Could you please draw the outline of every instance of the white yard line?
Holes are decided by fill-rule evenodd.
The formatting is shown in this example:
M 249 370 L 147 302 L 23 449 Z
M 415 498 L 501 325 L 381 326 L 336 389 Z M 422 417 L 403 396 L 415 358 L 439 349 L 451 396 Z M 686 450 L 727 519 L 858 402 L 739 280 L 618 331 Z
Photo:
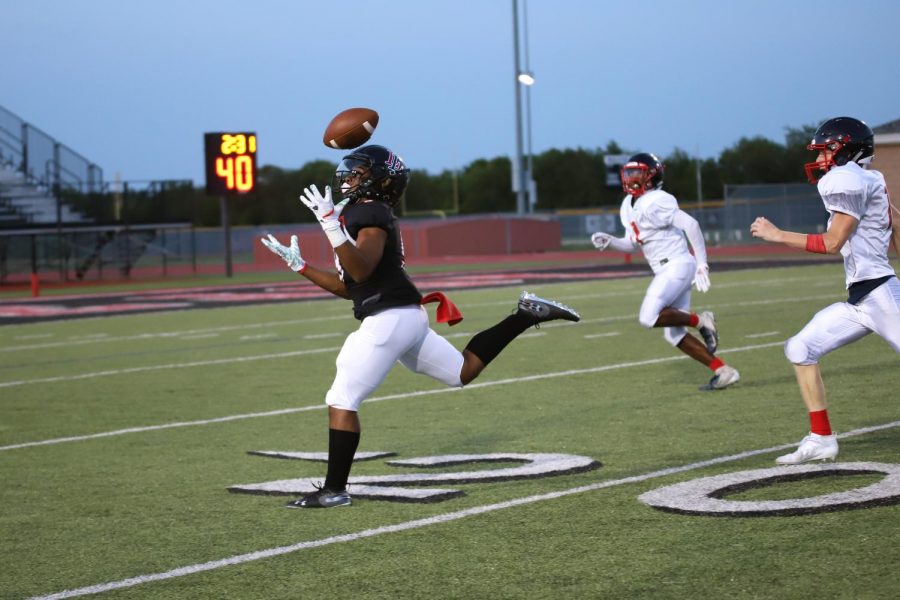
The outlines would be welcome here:
M 24 345 L 0 347 L 0 353 L 79 345 L 106 342 L 131 341 L 164 338 L 176 338 L 193 334 L 200 334 L 284 326 L 308 323 L 311 319 L 296 319 L 292 320 L 258 323 L 189 330 L 139 334 L 128 336 L 111 337 L 71 338 L 67 340 Z M 796 298 L 765 300 L 720 304 L 703 307 L 709 309 L 714 309 L 798 301 L 823 300 L 823 295 L 816 295 Z M 721 285 L 721 287 L 741 287 L 745 286 L 758 287 L 762 285 L 795 282 L 807 280 L 822 282 L 821 278 L 798 278 L 790 279 L 760 280 Z M 642 290 L 629 290 L 583 295 L 567 296 L 566 301 L 594 299 L 640 294 Z M 318 317 L 314 321 L 350 320 L 352 316 L 349 312 L 346 314 Z M 466 306 L 474 307 L 510 305 L 511 300 L 486 303 L 473 303 Z M 619 320 L 636 318 L 636 314 L 619 317 L 609 317 L 604 320 Z M 596 319 L 581 322 L 598 322 Z
M 246 335 L 242 336 L 238 339 L 241 341 L 249 341 L 267 339 L 277 337 L 277 333 L 262 333 L 264 334 Z
M 205 333 L 201 334 L 196 334 L 180 336 L 178 339 L 183 340 L 193 340 L 208 339 L 217 337 L 221 334 L 217 333 Z
M 775 335 L 779 335 L 781 333 L 778 331 L 769 331 L 771 332 L 766 332 L 746 335 L 745 337 L 751 339 L 755 338 L 770 337 Z
M 355 532 L 266 549 L 207 562 L 190 565 L 163 572 L 138 576 L 126 579 L 54 593 L 49 595 L 34 597 L 30 600 L 57 600 L 105 592 L 194 574 L 324 546 L 354 541 L 451 522 L 496 511 L 557 499 L 577 494 L 641 482 L 649 480 L 791 448 L 797 446 L 794 442 L 786 444 L 724 456 L 634 476 L 600 482 L 553 492 L 538 494 L 404 522 Z M 886 424 L 853 430 L 839 435 L 842 439 L 900 426 L 900 420 Z
M 21 386 L 36 383 L 45 383 L 84 379 L 102 376 L 189 366 L 204 366 L 208 364 L 225 364 L 229 362 L 239 362 L 243 360 L 258 360 L 259 357 L 250 357 L 227 359 L 197 363 L 188 363 L 184 365 L 164 365 L 115 370 L 75 375 L 6 382 L 0 382 L 0 388 Z M 802 302 L 821 298 L 817 296 L 810 296 L 776 300 L 761 300 L 717 305 L 713 308 L 726 308 L 789 302 Z M 194 333 L 220 331 L 250 327 L 250 325 L 212 329 L 142 335 L 136 337 L 142 339 L 161 337 L 181 337 L 189 333 Z M 630 314 L 588 319 L 582 319 L 581 324 L 602 323 L 636 319 L 636 314 Z M 543 324 L 543 328 L 568 327 L 577 325 L 565 320 Z M 302 323 L 303 320 L 276 323 L 251 325 L 254 327 L 262 327 L 278 325 L 289 323 Z M 469 336 L 474 334 L 466 332 L 456 332 L 443 337 L 451 338 Z M 264 355 L 261 358 L 276 358 L 296 355 L 289 352 L 280 354 Z M 94 340 L 90 342 L 118 340 L 123 341 L 130 339 L 126 338 L 106 338 Z M 311 353 L 319 350 L 300 351 L 300 353 Z M 26 347 L 19 347 L 11 349 L 22 349 Z M 29 349 L 37 347 L 32 345 Z M 324 334 L 315 334 L 319 336 Z
M 42 334 L 32 334 L 28 335 L 16 336 L 12 339 L 19 340 L 26 340 L 39 339 L 43 339 L 51 337 L 56 334 L 50 333 L 46 333 Z
M 252 418 L 273 416 L 321 409 L 325 408 L 324 402 L 320 404 L 256 413 L 248 413 L 210 419 L 135 427 L 92 434 L 51 439 L 0 446 L 0 451 L 4 451 L 31 447 L 57 444 L 174 428 L 205 425 Z M 687 359 L 686 355 L 681 354 L 665 357 L 606 365 L 590 368 L 546 373 L 523 377 L 473 383 L 463 388 L 443 388 L 410 392 L 370 398 L 364 401 L 368 404 L 381 401 L 401 399 L 502 385 L 622 369 L 631 367 L 651 365 Z M 93 376 L 108 376 L 162 368 L 182 368 L 190 366 L 204 366 L 234 362 L 280 358 L 317 352 L 338 351 L 337 347 L 317 350 L 292 352 L 214 361 L 205 361 L 180 365 L 164 365 L 127 370 L 111 371 L 89 374 Z M 748 351 L 767 348 L 784 344 L 780 341 L 771 343 L 720 350 L 720 354 Z M 31 380 L 30 383 L 85 378 L 87 376 L 73 376 L 69 378 L 50 378 L 46 380 Z
M 294 319 L 296 320 L 278 321 L 224 326 L 211 328 L 138 334 L 129 336 L 109 337 L 96 337 L 88 339 L 81 337 L 61 341 L 17 346 L 6 346 L 0 347 L 0 352 L 15 352 L 19 351 L 71 346 L 102 342 L 135 341 L 163 338 L 178 338 L 194 334 L 208 334 L 249 329 L 256 329 L 292 325 L 309 324 L 311 319 Z M 352 314 L 348 313 L 343 315 L 315 317 L 314 322 L 338 320 L 352 320 Z
M 605 333 L 600 333 L 596 334 L 584 335 L 584 339 L 590 339 L 601 338 L 612 337 L 616 336 L 621 335 L 621 332 L 607 332 Z
M 717 304 L 713 305 L 700 305 L 691 308 L 696 311 L 702 308 L 715 311 L 726 308 L 739 308 L 743 307 L 775 304 L 799 302 L 806 302 L 814 300 L 822 301 L 820 306 L 824 307 L 828 302 L 823 300 L 821 295 L 816 295 L 812 296 L 796 297 L 778 299 L 769 299 Z M 636 312 L 628 315 L 619 315 L 587 319 L 583 318 L 579 323 L 581 324 L 598 323 L 604 323 L 627 320 L 637 320 L 638 316 Z M 575 326 L 576 324 L 564 321 L 557 321 L 544 324 L 541 326 L 548 328 L 567 326 Z
M 270 354 L 246 356 L 232 358 L 190 362 L 186 363 L 175 363 L 92 372 L 73 375 L 4 382 L 0 382 L 0 388 L 4 388 L 45 383 L 54 383 L 128 374 L 153 371 L 188 368 L 237 363 L 261 360 L 276 359 L 303 355 L 339 351 L 340 347 L 332 347 Z

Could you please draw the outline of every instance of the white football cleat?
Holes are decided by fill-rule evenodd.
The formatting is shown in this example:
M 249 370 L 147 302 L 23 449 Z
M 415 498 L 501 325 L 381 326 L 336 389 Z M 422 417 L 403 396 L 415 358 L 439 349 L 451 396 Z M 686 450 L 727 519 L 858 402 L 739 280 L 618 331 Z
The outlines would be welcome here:
M 533 320 L 535 325 L 548 321 L 560 319 L 576 322 L 581 318 L 578 312 L 571 308 L 561 303 L 539 297 L 527 291 L 523 291 L 519 298 L 517 312 L 524 315 Z
M 776 463 L 784 465 L 800 464 L 806 462 L 819 460 L 826 461 L 833 461 L 838 453 L 838 443 L 835 435 L 820 435 L 811 433 L 803 439 L 795 452 L 781 456 L 776 459 Z
M 715 374 L 709 383 L 699 388 L 702 391 L 718 390 L 726 388 L 740 381 L 740 374 L 736 369 L 728 365 L 724 365 L 715 370 Z
M 703 312 L 698 315 L 698 323 L 697 328 L 703 339 L 710 354 L 715 354 L 718 346 L 719 339 L 714 315 L 711 311 Z

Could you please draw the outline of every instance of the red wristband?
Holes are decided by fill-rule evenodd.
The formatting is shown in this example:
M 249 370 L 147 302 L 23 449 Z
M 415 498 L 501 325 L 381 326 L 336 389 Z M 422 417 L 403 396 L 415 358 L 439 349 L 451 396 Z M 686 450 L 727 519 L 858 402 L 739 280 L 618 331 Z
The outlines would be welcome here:
M 808 234 L 806 240 L 806 251 L 813 253 L 827 254 L 823 234 Z
M 307 269 L 308 265 L 308 263 L 305 263 L 304 261 L 304 263 L 300 270 L 297 271 L 298 274 L 303 275 Z

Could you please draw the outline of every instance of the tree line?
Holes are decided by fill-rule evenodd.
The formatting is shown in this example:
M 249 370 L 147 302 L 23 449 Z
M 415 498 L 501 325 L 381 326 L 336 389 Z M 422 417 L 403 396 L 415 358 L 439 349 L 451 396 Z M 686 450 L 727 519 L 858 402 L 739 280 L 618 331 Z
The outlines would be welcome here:
M 806 148 L 817 126 L 808 125 L 797 128 L 787 128 L 783 143 L 762 137 L 742 138 L 715 158 L 699 159 L 680 149 L 661 157 L 666 166 L 665 189 L 683 202 L 722 199 L 725 184 L 805 182 L 804 164 L 814 159 Z M 435 174 L 413 169 L 407 191 L 399 211 L 401 215 L 503 213 L 516 212 L 516 197 L 512 189 L 512 165 L 509 157 L 480 158 L 457 170 L 448 170 Z M 631 154 L 645 149 L 625 149 L 611 140 L 604 148 L 550 149 L 533 157 L 534 175 L 537 188 L 536 212 L 545 212 L 618 206 L 623 194 L 621 188 L 607 186 L 605 156 Z M 299 208 L 298 194 L 306 187 L 331 181 L 336 164 L 318 159 L 295 170 L 266 165 L 259 167 L 256 188 L 240 199 L 230 202 L 230 217 L 232 225 L 262 225 L 312 221 L 311 213 Z M 219 200 L 206 196 L 202 188 L 165 186 L 150 192 L 144 192 L 125 199 L 124 219 L 133 223 L 189 221 L 198 226 L 218 226 L 220 222 Z M 111 207 L 87 198 L 71 199 L 90 212 L 109 211 Z M 110 221 L 109 215 L 98 215 L 100 221 Z M 698 166 L 703 190 L 698 190 Z

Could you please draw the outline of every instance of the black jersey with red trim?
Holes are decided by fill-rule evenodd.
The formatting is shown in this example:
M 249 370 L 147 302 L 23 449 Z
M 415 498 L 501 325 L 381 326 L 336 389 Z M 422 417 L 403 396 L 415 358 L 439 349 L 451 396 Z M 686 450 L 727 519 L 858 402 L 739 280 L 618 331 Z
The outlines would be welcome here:
M 354 316 L 359 320 L 386 308 L 419 304 L 422 296 L 405 271 L 402 240 L 397 219 L 389 205 L 378 201 L 363 200 L 347 207 L 341 214 L 341 219 L 349 236 L 355 241 L 360 230 L 369 227 L 378 227 L 387 233 L 386 245 L 381 259 L 369 279 L 363 282 L 357 282 L 339 265 L 341 277 L 353 302 Z

